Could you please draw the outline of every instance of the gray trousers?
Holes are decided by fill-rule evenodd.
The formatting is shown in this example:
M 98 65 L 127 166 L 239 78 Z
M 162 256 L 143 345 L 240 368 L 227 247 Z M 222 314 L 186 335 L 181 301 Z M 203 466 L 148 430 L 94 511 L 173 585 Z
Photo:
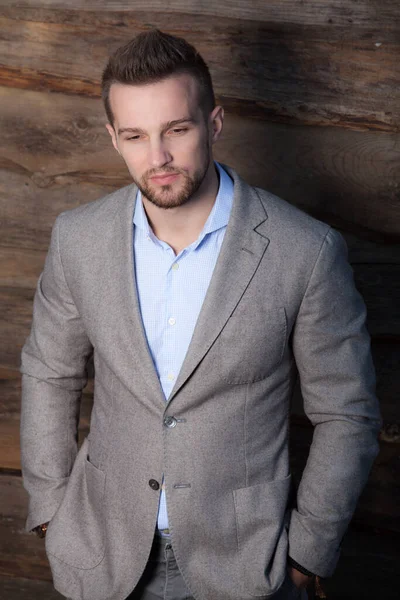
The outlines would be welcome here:
M 156 535 L 152 547 L 148 563 L 142 576 L 134 590 L 126 600 L 194 600 L 186 585 L 178 568 L 170 540 L 167 538 Z
M 156 536 L 152 548 L 147 566 L 142 576 L 134 590 L 126 600 L 194 600 L 183 579 L 176 562 L 171 544 L 169 539 Z M 307 594 L 306 590 L 298 590 L 288 575 L 283 584 L 276 594 L 270 596 L 268 600 L 307 600 Z

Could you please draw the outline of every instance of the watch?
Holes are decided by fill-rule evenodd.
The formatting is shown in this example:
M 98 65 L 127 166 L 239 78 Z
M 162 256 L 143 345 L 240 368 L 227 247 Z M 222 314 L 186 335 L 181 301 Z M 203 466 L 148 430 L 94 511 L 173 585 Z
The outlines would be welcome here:
M 37 527 L 33 528 L 33 529 L 40 538 L 44 538 L 45 537 L 49 522 L 46 522 L 46 523 L 38 525 Z
M 309 577 L 314 577 L 314 573 L 305 568 L 289 556 L 288 555 L 287 560 L 288 564 L 293 567 L 297 570 L 301 572 L 303 574 Z

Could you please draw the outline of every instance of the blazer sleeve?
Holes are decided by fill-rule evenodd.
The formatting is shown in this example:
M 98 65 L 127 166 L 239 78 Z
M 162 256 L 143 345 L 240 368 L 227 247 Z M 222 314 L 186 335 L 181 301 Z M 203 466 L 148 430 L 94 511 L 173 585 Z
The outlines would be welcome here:
M 352 270 L 347 260 L 347 247 L 340 233 L 330 229 L 325 237 L 306 289 L 294 328 L 293 349 L 299 374 L 305 412 L 314 426 L 313 440 L 298 491 L 297 508 L 292 512 L 289 530 L 289 556 L 312 573 L 325 577 L 333 573 L 339 556 L 341 541 L 354 511 L 359 496 L 365 484 L 374 459 L 379 451 L 377 436 L 381 423 L 378 401 L 375 395 L 375 373 L 370 351 L 370 339 L 365 326 L 366 310 L 364 303 L 354 284 Z
M 81 393 L 87 381 L 86 365 L 92 349 L 80 316 L 73 300 L 64 276 L 59 243 L 59 232 L 62 219 L 60 214 L 53 228 L 50 246 L 43 271 L 38 282 L 34 300 L 33 318 L 31 332 L 23 348 L 21 357 L 22 389 L 20 436 L 21 442 L 21 461 L 23 484 L 29 495 L 29 510 L 26 526 L 27 531 L 42 523 L 50 520 L 61 503 L 77 452 L 78 427 Z

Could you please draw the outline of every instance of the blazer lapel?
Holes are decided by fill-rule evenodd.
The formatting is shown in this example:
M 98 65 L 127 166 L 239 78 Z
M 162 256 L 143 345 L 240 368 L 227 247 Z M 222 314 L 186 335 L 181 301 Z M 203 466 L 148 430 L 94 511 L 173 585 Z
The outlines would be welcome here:
M 234 180 L 234 199 L 231 214 L 221 249 L 205 299 L 197 321 L 191 342 L 176 383 L 169 398 L 170 402 L 190 376 L 216 339 L 238 303 L 250 282 L 269 244 L 269 240 L 263 233 L 263 224 L 268 218 L 263 205 L 255 190 L 245 183 L 235 172 L 224 165 L 224 167 Z
M 153 362 L 148 346 L 141 316 L 137 290 L 134 262 L 133 237 L 133 217 L 137 190 L 136 186 L 132 185 L 124 189 L 125 196 L 117 209 L 113 225 L 111 238 L 107 247 L 107 255 L 104 262 L 105 300 L 103 317 L 106 321 L 115 344 L 118 344 L 118 360 L 116 366 L 116 370 L 126 386 L 133 390 L 138 388 L 135 373 L 139 371 L 145 383 L 141 387 L 146 389 L 143 400 L 149 399 L 150 403 L 165 406 L 165 399 Z

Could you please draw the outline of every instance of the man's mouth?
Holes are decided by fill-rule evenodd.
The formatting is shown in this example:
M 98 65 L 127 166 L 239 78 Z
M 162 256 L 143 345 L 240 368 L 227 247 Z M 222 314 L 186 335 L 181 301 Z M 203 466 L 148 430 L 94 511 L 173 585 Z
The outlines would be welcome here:
M 165 173 L 167 174 L 158 175 L 151 177 L 150 178 L 151 181 L 159 185 L 167 185 L 173 182 L 178 178 L 179 174 L 180 173 Z

